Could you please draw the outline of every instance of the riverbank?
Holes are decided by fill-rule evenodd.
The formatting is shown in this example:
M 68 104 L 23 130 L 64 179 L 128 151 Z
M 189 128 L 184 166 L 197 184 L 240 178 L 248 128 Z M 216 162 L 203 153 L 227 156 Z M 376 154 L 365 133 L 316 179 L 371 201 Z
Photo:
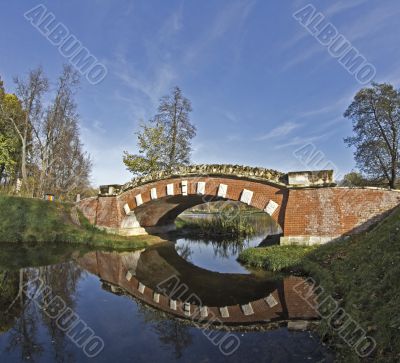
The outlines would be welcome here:
M 377 346 L 368 359 L 379 362 L 394 362 L 400 360 L 400 285 L 398 281 L 400 274 L 400 208 L 368 232 L 343 241 L 330 243 L 319 247 L 309 252 L 299 246 L 295 253 L 296 257 L 292 263 L 291 258 L 287 258 L 281 264 L 283 269 L 290 272 L 312 277 L 325 292 L 321 297 L 331 296 L 347 314 L 365 330 L 369 336 L 376 340 Z M 339 360 L 349 362 L 358 362 L 362 360 L 355 353 L 329 324 L 329 320 L 322 319 L 319 329 L 319 334 L 337 351 Z M 284 247 L 274 246 L 274 247 L 258 248 L 242 252 L 240 259 L 248 264 L 268 266 L 271 260 L 285 255 Z
M 97 247 L 119 249 L 142 248 L 155 243 L 162 242 L 161 238 L 154 236 L 142 236 L 126 237 L 109 234 L 99 230 L 91 225 L 79 211 L 74 219 L 73 204 L 56 202 L 51 202 L 35 199 L 15 197 L 0 195 L 0 243 L 69 243 Z

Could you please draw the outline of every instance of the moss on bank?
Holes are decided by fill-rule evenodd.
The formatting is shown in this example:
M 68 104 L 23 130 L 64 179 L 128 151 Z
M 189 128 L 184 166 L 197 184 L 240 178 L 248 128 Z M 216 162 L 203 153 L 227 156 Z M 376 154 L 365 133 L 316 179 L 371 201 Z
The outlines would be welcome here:
M 306 276 L 311 276 L 325 291 L 320 297 L 332 296 L 342 309 L 365 330 L 368 335 L 375 339 L 377 344 L 375 349 L 369 357 L 361 359 L 332 328 L 329 324 L 330 320 L 322 320 L 319 328 L 321 336 L 335 348 L 338 360 L 348 362 L 372 361 L 377 362 L 396 362 L 400 361 L 400 215 L 400 208 L 369 232 L 341 241 L 323 245 L 310 252 L 306 253 L 298 262 L 294 261 L 290 269 Z M 284 255 L 286 262 L 280 264 L 285 267 L 289 266 L 292 256 L 286 256 L 285 247 L 275 246 L 264 248 L 258 248 L 243 252 L 241 256 L 242 260 L 248 263 L 269 266 L 268 262 Z M 296 255 L 302 253 L 297 250 Z
M 0 242 L 13 243 L 64 243 L 79 244 L 107 248 L 140 248 L 161 241 L 160 238 L 152 236 L 144 236 L 126 237 L 108 234 L 90 225 L 86 219 L 81 215 L 79 215 L 81 226 L 75 225 L 71 218 L 71 212 L 72 204 L 53 202 L 35 199 L 23 198 L 0 195 Z

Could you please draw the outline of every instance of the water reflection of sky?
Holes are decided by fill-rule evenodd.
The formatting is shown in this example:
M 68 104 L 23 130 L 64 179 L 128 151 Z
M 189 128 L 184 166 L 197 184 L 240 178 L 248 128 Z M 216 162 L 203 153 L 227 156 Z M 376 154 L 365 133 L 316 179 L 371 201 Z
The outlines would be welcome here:
M 242 249 L 234 245 L 226 246 L 226 248 L 219 243 L 212 241 L 201 240 L 195 241 L 184 238 L 176 240 L 176 245 L 175 247 L 179 255 L 195 265 L 211 271 L 226 273 L 241 273 L 246 274 L 251 273 L 237 261 L 237 257 Z M 243 241 L 243 247 L 256 247 L 260 242 L 260 238 L 254 238 L 247 241 Z

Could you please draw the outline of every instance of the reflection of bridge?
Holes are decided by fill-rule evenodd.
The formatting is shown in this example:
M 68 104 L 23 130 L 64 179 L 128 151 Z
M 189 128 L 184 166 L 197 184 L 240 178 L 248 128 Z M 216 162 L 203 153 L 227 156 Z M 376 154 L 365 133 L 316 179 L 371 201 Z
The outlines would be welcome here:
M 291 277 L 280 280 L 268 280 L 251 275 L 229 274 L 222 274 L 204 270 L 185 261 L 177 254 L 172 244 L 168 244 L 140 251 L 126 253 L 106 252 L 92 252 L 79 259 L 78 263 L 87 270 L 97 275 L 106 282 L 114 293 L 125 292 L 153 307 L 181 318 L 188 318 L 205 323 L 216 319 L 226 324 L 247 324 L 288 320 L 299 320 L 318 318 L 315 310 L 311 307 L 294 291 L 293 287 L 300 282 L 301 278 Z M 182 288 L 160 291 L 158 286 L 162 281 L 175 275 L 179 282 L 179 287 L 188 286 L 187 292 Z M 193 294 L 198 298 L 193 300 Z M 185 304 L 186 300 L 190 302 Z
M 323 243 L 339 237 L 364 230 L 391 210 L 400 204 L 400 192 L 374 188 L 336 188 L 333 183 L 332 171 L 296 172 L 284 174 L 271 170 L 256 168 L 211 165 L 185 168 L 171 174 L 162 173 L 135 180 L 123 186 L 117 185 L 102 186 L 98 197 L 82 200 L 78 206 L 91 223 L 116 233 L 128 235 L 141 234 L 165 231 L 171 227 L 176 217 L 186 209 L 205 202 L 219 200 L 227 200 L 240 201 L 268 213 L 283 229 L 282 244 L 314 244 Z

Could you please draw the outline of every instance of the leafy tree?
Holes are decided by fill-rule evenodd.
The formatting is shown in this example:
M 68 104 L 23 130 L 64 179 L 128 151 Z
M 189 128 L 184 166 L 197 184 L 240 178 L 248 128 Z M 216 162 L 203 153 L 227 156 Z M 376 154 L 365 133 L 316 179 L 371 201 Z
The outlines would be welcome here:
M 164 128 L 162 124 L 157 121 L 154 125 L 150 124 L 140 124 L 141 131 L 137 132 L 139 151 L 139 155 L 129 154 L 126 150 L 124 153 L 123 161 L 127 167 L 135 176 L 139 176 L 165 169 L 165 161 L 166 139 L 164 133 Z
M 20 140 L 13 125 L 10 121 L 10 118 L 17 120 L 19 124 L 24 117 L 21 104 L 16 96 L 12 94 L 7 94 L 2 86 L 2 82 L 0 80 L 0 183 L 5 175 L 9 177 L 14 175 L 20 159 L 20 155 L 21 145 Z
M 170 95 L 165 96 L 161 98 L 156 116 L 147 124 L 141 125 L 141 129 L 137 134 L 138 138 L 139 154 L 129 154 L 125 150 L 123 160 L 128 169 L 136 176 L 145 175 L 156 171 L 165 170 L 172 170 L 182 165 L 190 164 L 191 140 L 196 134 L 196 128 L 190 121 L 189 115 L 192 110 L 190 101 L 184 97 L 180 89 L 176 86 Z
M 394 188 L 396 183 L 399 168 L 400 120 L 400 94 L 391 84 L 378 84 L 374 83 L 370 88 L 361 89 L 355 96 L 353 101 L 344 114 L 345 117 L 352 120 L 354 136 L 346 138 L 345 141 L 348 145 L 356 147 L 355 154 L 355 159 L 360 170 L 366 173 L 369 178 L 382 179 L 386 180 L 390 188 Z

